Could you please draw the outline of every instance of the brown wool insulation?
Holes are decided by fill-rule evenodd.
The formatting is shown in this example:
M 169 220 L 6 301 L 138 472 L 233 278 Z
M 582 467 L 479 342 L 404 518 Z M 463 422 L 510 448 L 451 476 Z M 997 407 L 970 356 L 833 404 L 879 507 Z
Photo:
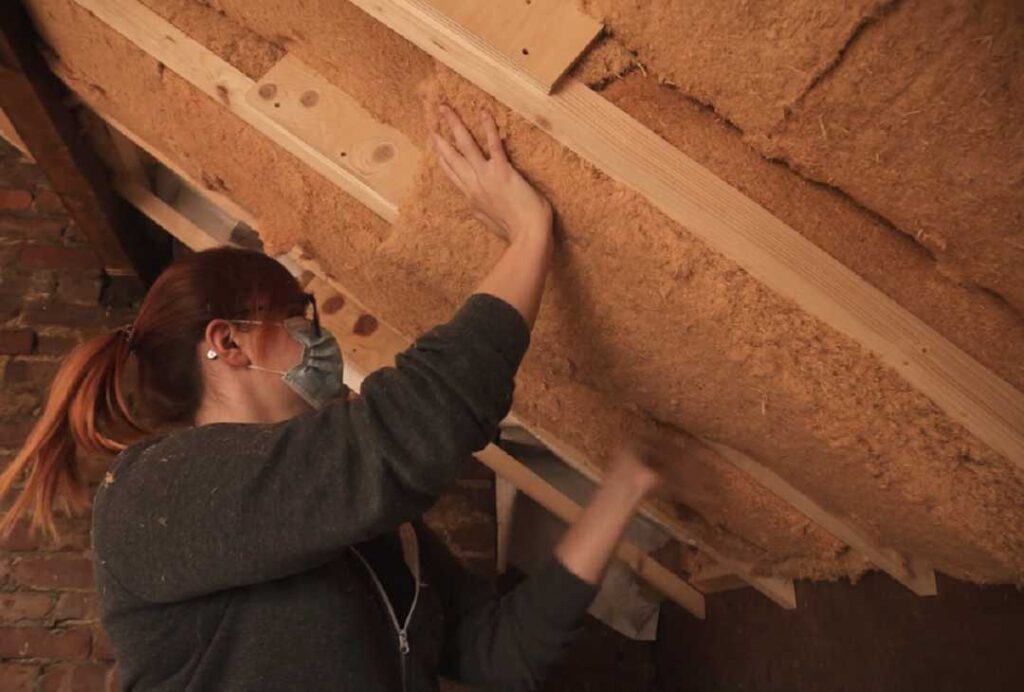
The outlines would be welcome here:
M 497 113 L 512 156 L 551 197 L 559 213 L 560 243 L 543 312 L 518 383 L 516 411 L 523 418 L 543 424 L 603 464 L 618 432 L 657 421 L 725 442 L 754 456 L 823 504 L 852 519 L 896 548 L 928 558 L 945 572 L 979 581 L 1024 582 L 1024 480 L 1017 471 L 855 344 L 770 292 L 651 207 L 412 47 L 343 3 L 293 3 L 285 13 L 277 2 L 215 0 L 216 11 L 147 0 L 205 45 L 226 26 L 262 34 L 268 55 L 283 45 L 362 101 L 370 111 L 422 142 L 441 98 L 467 113 L 484 104 Z M 65 0 L 30 0 L 63 63 L 114 115 L 166 150 L 197 178 L 213 181 L 262 221 L 263 238 L 272 252 L 302 241 L 387 321 L 409 333 L 444 318 L 481 277 L 502 246 L 478 226 L 432 164 L 426 167 L 393 229 L 103 25 Z M 785 504 L 720 461 L 697 459 L 683 465 L 682 505 L 673 505 L 683 523 L 730 554 L 755 561 L 765 573 L 823 578 L 860 572 L 864 563 Z M 695 108 L 685 114 L 724 143 L 708 166 L 723 176 L 745 169 L 736 184 L 775 203 L 774 211 L 792 224 L 821 225 L 840 208 L 850 228 L 875 223 L 868 214 L 818 197 L 834 195 L 757 158 L 709 113 Z M 638 117 L 664 120 L 665 134 L 681 126 L 658 106 L 662 93 L 634 74 L 609 94 L 634 103 Z M 995 330 L 1005 317 L 995 305 L 965 297 L 964 288 L 942 286 L 957 310 L 978 310 L 972 325 Z M 913 268 L 920 259 L 911 246 L 884 245 L 891 266 Z M 252 60 L 257 35 L 220 47 L 228 61 Z M 922 300 L 910 308 L 927 313 L 935 304 Z M 804 202 L 821 206 L 818 216 L 802 207 Z M 850 257 L 870 251 L 853 243 Z
M 976 284 L 998 294 L 1024 314 L 1024 171 L 1024 5 L 1017 0 L 886 0 L 725 3 L 712 0 L 583 0 L 591 15 L 605 19 L 609 30 L 651 70 L 732 121 L 764 155 L 784 160 L 807 177 L 835 186 L 925 246 L 939 261 L 937 269 L 954 280 Z

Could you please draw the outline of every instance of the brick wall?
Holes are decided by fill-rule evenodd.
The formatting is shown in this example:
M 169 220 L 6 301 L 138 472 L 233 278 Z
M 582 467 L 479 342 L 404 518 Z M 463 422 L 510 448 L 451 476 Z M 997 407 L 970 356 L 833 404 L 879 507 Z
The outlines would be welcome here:
M 0 463 L 7 463 L 16 453 L 40 409 L 60 359 L 71 347 L 99 330 L 129 323 L 133 316 L 131 306 L 110 307 L 112 291 L 97 258 L 77 232 L 38 168 L 0 140 Z M 109 646 L 98 624 L 90 561 L 88 515 L 57 522 L 63 533 L 60 543 L 42 542 L 29 535 L 23 523 L 0 546 L 0 690 L 67 690 L 86 691 L 112 689 L 116 675 Z M 456 488 L 436 504 L 427 520 L 475 572 L 493 574 L 494 548 L 493 476 L 482 465 L 469 463 Z M 126 298 L 118 293 L 117 302 L 123 304 Z
M 98 259 L 78 233 L 37 167 L 22 160 L 16 151 L 0 141 L 0 395 L 0 462 L 7 463 L 18 449 L 40 408 L 60 358 L 74 345 L 99 329 L 126 323 L 133 316 L 130 308 L 109 308 L 101 302 L 107 284 Z M 113 684 L 112 654 L 97 621 L 89 549 L 89 518 L 85 516 L 58 521 L 63 534 L 60 542 L 43 542 L 29 535 L 23 523 L 0 546 L 0 690 L 102 690 Z

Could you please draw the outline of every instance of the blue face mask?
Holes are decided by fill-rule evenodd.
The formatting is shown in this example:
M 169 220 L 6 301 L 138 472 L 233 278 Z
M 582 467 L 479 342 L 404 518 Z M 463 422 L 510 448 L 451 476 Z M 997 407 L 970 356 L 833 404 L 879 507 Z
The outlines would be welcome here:
M 330 331 L 322 327 L 315 329 L 312 323 L 304 317 L 292 317 L 280 323 L 273 323 L 243 320 L 232 320 L 236 322 L 260 324 L 281 324 L 293 338 L 303 346 L 303 354 L 299 363 L 286 371 L 281 371 L 250 364 L 249 369 L 265 371 L 281 375 L 284 382 L 315 409 L 321 409 L 329 402 L 339 396 L 343 390 L 342 379 L 343 362 L 338 342 Z

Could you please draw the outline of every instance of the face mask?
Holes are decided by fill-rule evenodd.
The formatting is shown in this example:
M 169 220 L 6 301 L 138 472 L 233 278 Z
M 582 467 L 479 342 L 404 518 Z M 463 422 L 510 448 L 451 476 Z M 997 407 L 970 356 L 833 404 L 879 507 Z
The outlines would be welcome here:
M 340 349 L 336 339 L 327 329 L 321 327 L 319 336 L 315 336 L 311 322 L 303 317 L 288 318 L 282 324 L 291 336 L 303 346 L 302 358 L 298 364 L 287 371 L 274 370 L 251 364 L 250 369 L 260 370 L 282 375 L 284 382 L 315 409 L 321 409 L 330 401 L 339 396 L 342 390 L 342 359 Z

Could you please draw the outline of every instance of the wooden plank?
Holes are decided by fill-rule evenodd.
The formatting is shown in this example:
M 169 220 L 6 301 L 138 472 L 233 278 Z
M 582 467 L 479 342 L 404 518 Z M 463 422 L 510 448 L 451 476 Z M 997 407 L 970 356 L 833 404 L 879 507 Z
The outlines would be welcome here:
M 797 604 L 794 584 L 791 580 L 756 574 L 751 565 L 729 558 L 704 541 L 697 540 L 669 513 L 649 503 L 644 503 L 639 512 L 662 527 L 676 540 L 695 547 L 716 562 L 716 568 L 737 576 L 785 609 L 794 609 Z M 600 483 L 600 473 L 583 453 L 559 439 L 556 435 L 539 426 L 526 423 L 511 414 L 509 421 L 525 428 L 559 458 L 595 483 Z
M 395 206 L 410 193 L 419 166 L 420 152 L 408 137 L 399 131 L 376 120 L 353 98 L 327 81 L 293 55 L 286 55 L 267 72 L 247 93 L 246 98 L 252 107 L 338 166 L 347 170 Z
M 501 476 L 496 476 L 495 483 L 496 550 L 496 574 L 504 574 L 507 570 L 513 517 L 517 492 L 516 486 Z
M 388 197 L 352 168 L 341 164 L 333 151 L 323 153 L 251 103 L 247 96 L 255 85 L 251 79 L 136 0 L 73 0 L 187 81 L 227 108 L 237 116 L 391 223 L 397 218 L 399 200 Z M 396 145 L 395 151 L 408 151 L 405 136 L 399 131 L 378 123 L 378 133 L 386 132 L 385 141 L 402 143 L 401 149 Z M 369 115 L 364 113 L 354 119 L 329 123 L 336 130 L 364 128 Z M 342 113 L 351 118 L 354 112 L 350 108 Z M 341 91 L 334 89 L 334 97 Z
M 580 11 L 573 0 L 491 0 L 487 3 L 476 0 L 427 0 L 444 15 L 473 33 L 509 59 L 523 77 L 545 93 L 550 93 L 556 83 L 602 31 L 601 23 Z
M 17 133 L 13 124 L 4 112 L 0 109 L 0 137 L 7 141 L 10 145 L 19 150 L 26 159 L 31 162 L 35 161 L 24 142 Z
M 686 156 L 585 85 L 570 79 L 552 96 L 539 92 L 510 59 L 423 0 L 351 0 L 354 4 L 501 101 L 616 180 L 633 188 L 683 227 L 738 264 L 771 289 L 868 349 L 969 431 L 1024 470 L 1024 395 L 752 200 Z
M 222 103 L 236 114 L 266 123 L 268 119 L 250 106 L 238 106 L 242 86 L 247 93 L 253 85 L 227 67 L 218 64 L 219 58 L 176 30 L 162 19 L 132 0 L 76 0 L 141 48 L 159 51 L 155 57 L 187 79 L 201 80 L 195 86 L 208 94 L 226 93 Z M 748 576 L 758 589 L 784 607 L 795 608 L 795 595 L 791 581 L 751 575 L 749 566 L 731 562 L 737 572 Z M 193 180 L 169 157 L 131 133 L 129 129 L 98 109 L 98 115 L 106 118 L 122 133 L 177 173 L 209 198 L 213 192 L 204 189 Z M 375 342 L 387 338 L 382 330 L 374 338 L 352 346 L 356 351 L 346 353 L 347 358 L 356 359 L 374 354 L 380 366 L 387 363 L 392 344 L 379 349 Z M 663 513 L 660 520 L 672 522 L 665 527 L 677 538 L 691 542 L 682 526 Z M 79 95 L 95 108 L 98 104 L 84 89 Z M 251 215 L 246 222 L 254 229 L 260 228 Z M 593 465 L 577 467 L 594 475 Z M 63 75 L 72 86 L 75 82 L 71 75 Z M 710 546 L 703 546 L 709 555 L 714 551 Z M 285 141 L 292 142 L 297 139 L 289 134 Z M 345 293 L 347 300 L 354 300 L 350 291 Z M 280 144 L 281 140 L 270 133 L 270 138 Z M 190 61 L 200 61 L 202 66 L 193 65 Z
M 124 212 L 97 157 L 80 134 L 74 117 L 65 105 L 66 91 L 50 71 L 35 45 L 37 38 L 33 27 L 21 3 L 9 2 L 0 5 L 0 108 L 49 181 L 52 188 L 111 276 L 126 277 L 125 281 L 150 280 L 155 277 L 156 268 L 152 259 L 146 257 L 145 248 L 134 244 L 124 229 Z
M 937 594 L 934 572 L 925 564 L 902 555 L 892 549 L 881 546 L 876 540 L 850 522 L 835 515 L 788 483 L 780 476 L 744 453 L 722 444 L 704 440 L 700 440 L 706 445 L 801 512 L 820 527 L 868 558 L 871 562 L 915 593 L 922 596 Z

